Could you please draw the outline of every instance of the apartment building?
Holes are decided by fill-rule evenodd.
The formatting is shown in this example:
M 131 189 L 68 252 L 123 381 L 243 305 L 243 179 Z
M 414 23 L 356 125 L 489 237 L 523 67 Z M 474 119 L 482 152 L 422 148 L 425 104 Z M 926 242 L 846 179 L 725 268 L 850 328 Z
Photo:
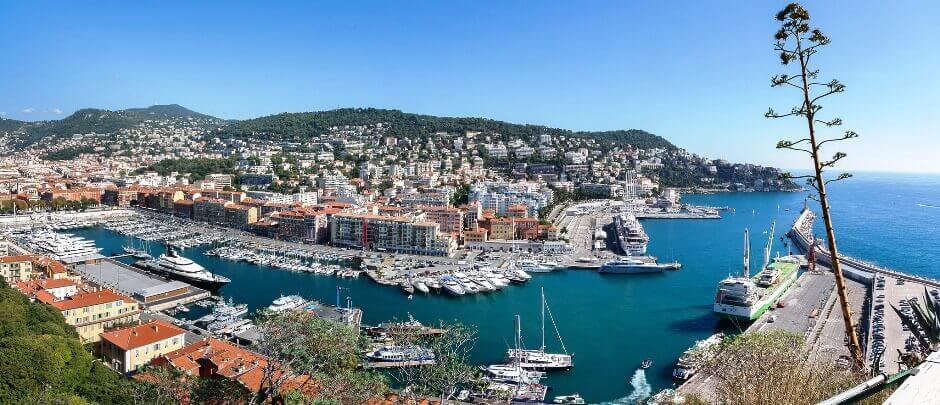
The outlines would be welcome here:
M 397 216 L 385 216 L 370 214 L 339 213 L 332 216 L 330 225 L 331 231 L 331 241 L 333 245 L 363 249 L 393 252 L 397 253 L 431 255 L 449 255 L 456 247 L 456 241 L 448 235 L 442 234 L 438 223 L 423 221 L 416 221 L 409 217 Z
M 29 279 L 33 274 L 33 263 L 34 257 L 30 255 L 17 255 L 15 256 L 8 256 L 0 257 L 0 275 L 8 285 L 12 285 L 17 282 L 23 281 Z
M 75 294 L 60 300 L 47 291 L 41 290 L 36 292 L 34 296 L 37 300 L 53 307 L 60 311 L 64 317 L 67 324 L 74 326 L 83 343 L 94 342 L 100 338 L 99 334 L 111 326 L 137 321 L 139 317 L 140 311 L 138 303 L 129 297 L 118 294 L 110 290 L 102 290 L 94 292 L 86 292 Z
M 179 328 L 162 320 L 153 320 L 147 323 L 122 328 L 100 333 L 99 352 L 105 362 L 115 370 L 125 374 L 131 373 L 148 364 L 154 359 L 185 347 L 185 330 Z

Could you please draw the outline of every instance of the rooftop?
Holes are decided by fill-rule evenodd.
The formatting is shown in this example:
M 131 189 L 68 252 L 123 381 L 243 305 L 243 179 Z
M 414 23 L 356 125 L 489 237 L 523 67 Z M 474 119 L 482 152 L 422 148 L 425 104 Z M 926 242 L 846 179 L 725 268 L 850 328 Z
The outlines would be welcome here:
M 161 320 L 153 320 L 147 323 L 101 333 L 101 338 L 119 347 L 124 350 L 128 350 L 149 345 L 172 337 L 185 334 L 185 331 L 173 325 Z

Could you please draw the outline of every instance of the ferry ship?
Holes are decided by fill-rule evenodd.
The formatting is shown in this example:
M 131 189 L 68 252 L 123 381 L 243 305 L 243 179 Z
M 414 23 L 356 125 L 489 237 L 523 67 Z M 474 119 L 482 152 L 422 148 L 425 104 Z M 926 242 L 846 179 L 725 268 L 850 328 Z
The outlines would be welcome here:
M 626 255 L 637 256 L 645 255 L 647 251 L 647 247 L 649 239 L 642 226 L 632 212 L 625 212 L 618 215 L 613 218 L 613 225 L 619 246 Z
M 772 226 L 766 247 L 764 251 L 764 262 L 762 270 L 751 278 L 749 271 L 750 251 L 748 230 L 745 230 L 744 261 L 743 272 L 740 276 L 731 276 L 719 282 L 713 309 L 716 314 L 723 317 L 746 322 L 755 320 L 781 299 L 789 290 L 797 279 L 800 263 L 797 258 L 789 256 L 770 260 L 770 250 L 773 242 L 774 230 Z
M 205 268 L 189 259 L 178 255 L 173 248 L 168 247 L 167 253 L 160 255 L 157 259 L 140 261 L 135 264 L 139 267 L 185 282 L 212 290 L 215 290 L 230 282 L 228 278 L 208 272 Z

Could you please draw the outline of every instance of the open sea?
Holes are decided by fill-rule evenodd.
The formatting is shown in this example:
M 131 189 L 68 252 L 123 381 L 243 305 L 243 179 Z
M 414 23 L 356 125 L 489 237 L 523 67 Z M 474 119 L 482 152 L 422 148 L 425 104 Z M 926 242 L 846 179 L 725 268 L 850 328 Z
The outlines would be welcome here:
M 296 294 L 334 304 L 337 286 L 345 288 L 341 294 L 363 309 L 365 324 L 407 319 L 409 313 L 425 324 L 456 321 L 477 327 L 479 335 L 472 360 L 480 364 L 500 362 L 513 339 L 515 314 L 522 316 L 524 342 L 528 348 L 539 346 L 540 287 L 544 287 L 550 309 L 567 350 L 575 354 L 573 370 L 551 373 L 545 382 L 553 388 L 548 397 L 579 392 L 588 402 L 631 403 L 674 384 L 670 374 L 678 356 L 695 342 L 719 330 L 719 319 L 710 312 L 717 282 L 741 268 L 743 229 L 751 229 L 753 269 L 760 265 L 762 249 L 772 220 L 777 222 L 774 251 L 785 255 L 789 246 L 781 238 L 804 206 L 806 193 L 727 193 L 683 196 L 683 201 L 695 204 L 732 207 L 720 220 L 643 220 L 650 239 L 649 252 L 663 260 L 678 259 L 684 266 L 681 271 L 646 275 L 600 275 L 593 271 L 570 270 L 534 275 L 531 282 L 492 293 L 456 298 L 440 295 L 415 295 L 411 301 L 396 287 L 380 286 L 364 278 L 353 280 L 279 270 L 202 256 L 203 248 L 186 250 L 182 254 L 233 280 L 219 292 L 239 303 L 247 303 L 251 311 L 266 306 L 279 295 Z M 940 279 L 940 175 L 858 173 L 853 179 L 831 184 L 830 193 L 839 246 L 844 253 L 898 270 Z M 96 240 L 106 253 L 120 250 L 126 239 L 105 229 L 74 230 L 76 234 Z M 550 321 L 546 325 L 548 349 L 561 350 Z M 639 371 L 639 365 L 644 358 L 652 359 L 653 367 Z

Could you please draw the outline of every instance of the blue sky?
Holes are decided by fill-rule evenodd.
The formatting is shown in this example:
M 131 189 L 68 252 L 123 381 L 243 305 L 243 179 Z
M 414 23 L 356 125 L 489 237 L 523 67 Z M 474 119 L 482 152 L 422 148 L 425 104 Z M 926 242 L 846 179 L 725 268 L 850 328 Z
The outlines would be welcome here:
M 369 106 L 446 116 L 475 116 L 585 130 L 640 128 L 661 135 L 686 149 L 708 156 L 797 168 L 806 165 L 800 154 L 774 150 L 777 140 L 805 129 L 798 121 L 772 121 L 761 117 L 769 105 L 786 111 L 798 94 L 769 87 L 769 77 L 782 70 L 772 49 L 773 15 L 785 2 L 747 1 L 603 2 L 358 2 L 346 1 L 281 3 L 265 2 L 96 2 L 90 3 L 0 2 L 0 110 L 6 117 L 29 120 L 59 118 L 85 106 L 114 109 L 172 102 L 219 117 L 240 119 L 287 111 L 308 111 L 353 106 Z M 825 106 L 863 136 L 842 149 L 849 153 L 844 167 L 859 170 L 940 172 L 940 113 L 936 96 L 940 90 L 940 3 L 933 1 L 873 2 L 810 1 L 804 4 L 834 42 L 817 57 L 824 78 L 837 77 L 849 87 Z

